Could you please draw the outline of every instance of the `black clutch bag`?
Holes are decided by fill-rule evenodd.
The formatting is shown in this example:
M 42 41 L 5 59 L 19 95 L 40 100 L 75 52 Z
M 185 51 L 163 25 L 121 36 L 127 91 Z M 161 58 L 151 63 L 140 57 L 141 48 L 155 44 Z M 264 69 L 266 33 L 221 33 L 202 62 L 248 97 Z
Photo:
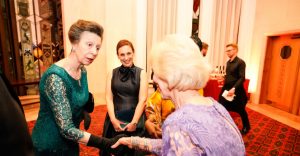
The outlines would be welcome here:
M 93 94 L 89 92 L 89 97 L 87 102 L 84 107 L 84 110 L 88 112 L 88 113 L 92 113 L 94 109 L 94 99 Z

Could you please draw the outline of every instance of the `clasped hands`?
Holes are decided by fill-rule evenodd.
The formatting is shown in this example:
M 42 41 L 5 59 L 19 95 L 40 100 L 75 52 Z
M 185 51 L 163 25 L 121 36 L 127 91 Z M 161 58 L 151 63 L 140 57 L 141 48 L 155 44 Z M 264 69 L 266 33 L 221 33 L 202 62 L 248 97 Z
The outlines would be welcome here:
M 116 132 L 121 132 L 125 131 L 132 132 L 136 130 L 136 124 L 132 122 L 129 123 L 123 122 L 117 119 L 115 119 L 111 121 L 114 128 Z
M 123 138 L 131 138 L 124 134 L 120 134 L 118 135 L 113 138 L 107 139 L 106 143 L 105 141 L 106 147 L 106 148 L 102 150 L 107 150 L 107 151 L 115 156 L 120 155 L 128 150 L 128 146 L 125 145 L 127 144 L 123 144 L 117 143 L 119 144 L 116 143 L 120 141 L 118 140 L 123 140 Z M 117 144 L 117 146 L 115 145 Z

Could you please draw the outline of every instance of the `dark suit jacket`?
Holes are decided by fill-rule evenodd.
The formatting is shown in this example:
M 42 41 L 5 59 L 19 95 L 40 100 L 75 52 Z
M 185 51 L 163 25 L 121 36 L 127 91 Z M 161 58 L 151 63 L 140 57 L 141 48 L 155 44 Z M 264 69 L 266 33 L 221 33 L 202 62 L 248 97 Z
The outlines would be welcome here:
M 1 74 L 0 81 L 0 121 L 0 153 L 15 156 L 33 156 L 33 147 L 31 138 L 25 118 L 22 107 L 17 95 L 13 90 L 8 81 L 2 72 L 0 70 L 0 76 Z

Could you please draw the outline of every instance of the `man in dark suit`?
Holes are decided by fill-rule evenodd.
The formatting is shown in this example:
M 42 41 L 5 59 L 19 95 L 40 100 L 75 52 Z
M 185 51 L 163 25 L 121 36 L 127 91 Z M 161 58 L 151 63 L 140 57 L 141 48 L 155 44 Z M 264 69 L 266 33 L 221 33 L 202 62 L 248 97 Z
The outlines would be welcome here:
M 229 58 L 227 62 L 226 70 L 226 74 L 223 88 L 219 96 L 219 102 L 229 111 L 237 112 L 241 117 L 243 125 L 243 127 L 241 131 L 242 134 L 246 134 L 248 133 L 250 129 L 250 125 L 247 113 L 245 109 L 245 107 L 247 103 L 247 96 L 243 84 L 245 80 L 245 71 L 246 65 L 244 61 L 238 57 L 237 58 L 238 46 L 235 44 L 229 44 L 227 45 L 226 46 L 226 53 Z M 222 95 L 224 91 L 225 90 L 229 91 L 228 92 L 227 96 L 230 97 L 234 96 L 233 100 L 232 101 L 225 99 Z
M 0 103 L 0 139 L 1 137 L 0 145 L 0 149 L 1 153 L 9 155 L 33 156 L 33 147 L 32 142 L 28 128 L 25 118 L 23 109 L 17 95 L 14 91 L 9 82 L 0 68 L 0 96 L 1 94 Z

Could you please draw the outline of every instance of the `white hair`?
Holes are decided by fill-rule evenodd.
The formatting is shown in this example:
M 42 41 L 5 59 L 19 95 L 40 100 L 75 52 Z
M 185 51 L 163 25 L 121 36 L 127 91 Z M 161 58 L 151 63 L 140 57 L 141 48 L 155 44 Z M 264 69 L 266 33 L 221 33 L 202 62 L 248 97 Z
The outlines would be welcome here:
M 168 35 L 164 39 L 154 47 L 151 52 L 151 64 L 155 75 L 159 78 L 167 82 L 169 89 L 176 89 L 181 91 L 195 89 L 199 89 L 203 88 L 206 84 L 209 78 L 209 74 L 212 68 L 204 59 L 198 47 L 195 43 L 190 37 L 182 35 L 176 34 Z

